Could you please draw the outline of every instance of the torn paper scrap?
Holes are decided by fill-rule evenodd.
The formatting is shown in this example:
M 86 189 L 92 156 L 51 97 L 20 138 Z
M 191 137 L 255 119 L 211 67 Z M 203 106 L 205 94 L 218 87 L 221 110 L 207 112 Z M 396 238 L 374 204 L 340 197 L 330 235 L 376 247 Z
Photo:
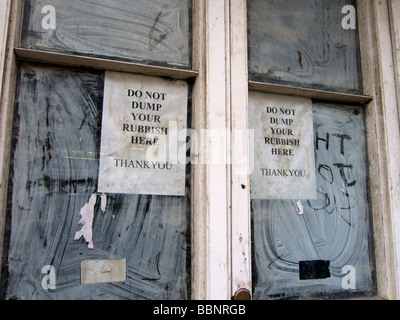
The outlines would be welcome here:
M 101 210 L 104 214 L 105 213 L 107 204 L 107 196 L 106 194 L 102 194 L 101 197 Z
M 298 200 L 296 204 L 297 204 L 297 212 L 299 215 L 303 215 L 304 213 L 304 207 L 301 201 L 302 200 Z
M 74 239 L 74 240 L 78 240 L 83 236 L 85 240 L 88 244 L 88 248 L 90 249 L 94 249 L 93 238 L 93 233 L 92 226 L 93 228 L 94 209 L 96 202 L 97 194 L 93 194 L 90 198 L 89 202 L 87 203 L 81 208 L 80 213 L 81 218 L 79 222 L 82 226 L 81 230 L 77 232 L 76 233 Z

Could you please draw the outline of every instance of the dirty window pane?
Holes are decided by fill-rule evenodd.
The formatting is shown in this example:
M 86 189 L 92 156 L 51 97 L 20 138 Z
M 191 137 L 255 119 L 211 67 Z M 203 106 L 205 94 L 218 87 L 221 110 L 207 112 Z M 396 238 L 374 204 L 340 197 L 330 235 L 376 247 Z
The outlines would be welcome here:
M 126 61 L 132 61 L 149 64 L 165 65 L 183 68 L 190 68 L 191 64 L 190 57 L 190 0 L 156 0 L 152 1 L 142 0 L 109 0 L 105 1 L 95 0 L 84 1 L 80 0 L 26 0 L 25 5 L 24 21 L 22 36 L 22 46 L 26 48 L 89 56 L 102 57 Z
M 11 171 L 8 220 L 9 247 L 3 277 L 7 283 L 5 295 L 8 299 L 189 299 L 190 249 L 190 199 L 186 196 L 177 197 L 129 194 L 111 194 L 103 195 L 97 193 L 104 78 L 104 73 L 98 73 L 26 65 L 20 67 L 13 133 L 13 161 Z M 116 274 L 113 279 L 126 277 L 125 281 L 85 284 L 81 284 L 81 261 L 112 260 L 126 260 L 126 274 Z M 76 238 L 77 232 L 82 230 L 81 214 L 89 205 L 92 209 L 92 222 L 85 234 L 92 234 L 93 249 L 89 247 L 85 237 Z M 54 271 L 54 282 L 49 275 L 49 269 Z M 103 269 L 102 274 L 114 271 Z M 187 189 L 190 181 L 187 177 Z
M 368 204 L 367 171 L 364 117 L 363 109 L 356 106 L 342 106 L 331 104 L 313 102 L 314 137 L 317 190 L 317 200 L 252 200 L 253 238 L 253 287 L 255 299 L 273 299 L 315 296 L 328 298 L 337 295 L 344 297 L 348 295 L 369 295 L 373 293 L 374 287 L 372 275 L 373 271 L 369 210 Z
M 332 1 L 316 0 L 290 0 L 286 1 L 266 0 L 248 0 L 248 39 L 249 61 L 249 74 L 250 80 L 312 88 L 354 93 L 361 93 L 361 72 L 359 60 L 359 54 L 358 35 L 356 27 L 356 11 L 342 11 L 343 7 L 351 6 L 355 9 L 355 0 L 336 0 Z

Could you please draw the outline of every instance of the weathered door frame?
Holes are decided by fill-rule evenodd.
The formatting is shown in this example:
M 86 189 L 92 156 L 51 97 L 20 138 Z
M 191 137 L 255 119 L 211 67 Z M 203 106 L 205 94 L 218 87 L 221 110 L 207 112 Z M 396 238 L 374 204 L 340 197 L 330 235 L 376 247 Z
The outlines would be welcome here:
M 246 288 L 251 291 L 251 255 L 249 177 L 250 164 L 236 163 L 237 146 L 241 145 L 242 151 L 249 148 L 250 141 L 232 133 L 237 129 L 247 130 L 247 102 L 248 88 L 278 93 L 284 93 L 329 99 L 358 99 L 365 103 L 365 97 L 348 97 L 341 95 L 332 98 L 329 93 L 248 83 L 247 74 L 247 19 L 245 0 L 193 0 L 193 73 L 176 75 L 183 78 L 195 78 L 193 90 L 193 130 L 210 129 L 227 130 L 224 150 L 227 163 L 194 165 L 192 169 L 192 299 L 230 299 L 238 288 Z M 400 232 L 399 205 L 400 183 L 399 179 L 400 158 L 399 110 L 400 100 L 399 90 L 400 76 L 399 56 L 400 21 L 396 14 L 400 6 L 400 0 L 388 0 L 379 2 L 372 0 L 359 0 L 357 10 L 361 43 L 362 62 L 365 94 L 373 99 L 366 104 L 368 156 L 370 162 L 371 204 L 373 215 L 374 239 L 378 296 L 383 298 L 396 299 L 400 296 Z M 0 71 L 1 75 L 0 138 L 1 165 L 0 178 L 0 254 L 3 245 L 7 192 L 13 103 L 15 92 L 16 66 L 21 0 L 8 0 L 1 3 L 0 18 Z M 200 141 L 208 155 L 212 154 L 217 142 L 209 137 L 200 137 Z M 132 71 L 156 74 L 161 70 L 132 66 Z M 89 65 L 95 67 L 99 61 L 90 60 Z M 124 68 L 115 64 L 113 68 Z M 28 55 L 23 58 L 34 58 Z

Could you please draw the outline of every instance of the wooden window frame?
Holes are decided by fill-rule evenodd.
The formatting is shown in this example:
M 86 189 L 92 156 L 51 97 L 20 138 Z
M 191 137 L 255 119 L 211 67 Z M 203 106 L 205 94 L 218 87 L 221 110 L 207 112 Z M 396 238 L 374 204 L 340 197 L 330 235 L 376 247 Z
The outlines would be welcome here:
M 7 206 L 7 191 L 9 174 L 11 139 L 18 59 L 31 60 L 72 66 L 106 69 L 158 76 L 167 76 L 193 81 L 192 129 L 247 130 L 248 91 L 253 90 L 334 101 L 365 104 L 366 114 L 366 134 L 368 149 L 370 192 L 375 258 L 377 294 L 374 298 L 395 299 L 400 298 L 400 219 L 399 215 L 400 201 L 400 150 L 399 115 L 400 97 L 397 93 L 400 88 L 400 56 L 397 52 L 400 48 L 400 21 L 394 14 L 400 7 L 400 0 L 385 0 L 379 5 L 375 0 L 357 0 L 357 10 L 361 43 L 361 54 L 364 95 L 352 95 L 248 81 L 247 60 L 247 11 L 246 0 L 193 0 L 192 36 L 193 42 L 193 70 L 185 70 L 159 67 L 23 49 L 19 45 L 23 0 L 6 0 L 0 9 L 0 44 L 3 48 L 0 54 L 1 93 L 0 122 L 0 257 L 3 250 L 4 229 Z M 192 165 L 192 217 L 191 222 L 192 238 L 192 300 L 230 299 L 238 289 L 245 288 L 251 291 L 251 234 L 249 164 L 240 175 L 236 174 L 237 164 L 233 163 L 214 165 L 200 164 Z M 226 141 L 226 158 L 231 161 L 236 153 L 237 138 L 231 134 Z M 201 153 L 211 154 L 215 141 L 208 137 L 200 137 Z M 248 148 L 250 140 L 245 140 L 240 146 Z
M 248 90 L 290 95 L 335 102 L 356 103 L 366 106 L 366 131 L 369 186 L 369 192 L 372 223 L 376 288 L 376 294 L 372 299 L 397 299 L 400 295 L 399 287 L 400 267 L 400 220 L 399 216 L 400 200 L 400 163 L 398 155 L 400 151 L 399 117 L 400 97 L 399 93 L 400 73 L 400 56 L 397 51 L 400 50 L 400 19 L 394 14 L 400 9 L 400 1 L 396 0 L 383 1 L 379 4 L 372 0 L 357 0 L 357 16 L 359 23 L 360 48 L 363 84 L 363 95 L 341 93 L 288 86 L 248 81 Z M 245 89 L 241 87 L 243 67 L 247 63 L 238 57 L 238 49 L 247 45 L 247 16 L 245 7 L 240 7 L 240 1 L 231 0 L 232 17 L 235 17 L 235 28 L 230 32 L 234 35 L 231 39 L 231 60 L 242 61 L 235 68 L 239 65 L 242 73 L 232 74 L 231 87 L 240 90 L 232 90 L 237 97 L 232 100 L 232 123 L 237 119 L 241 125 L 240 118 L 249 113 Z M 232 248 L 240 247 L 236 238 L 240 230 L 251 230 L 250 222 L 246 225 L 246 219 L 241 218 L 245 208 L 241 202 L 232 197 Z M 240 250 L 232 250 L 232 271 L 237 266 L 241 273 L 244 265 L 251 270 L 251 252 L 247 245 L 249 255 L 245 255 L 247 262 L 240 258 Z M 244 283 L 247 288 L 251 287 L 251 271 L 238 281 L 237 272 L 232 274 L 233 282 L 232 286 L 233 292 Z M 232 191 L 236 181 L 232 178 Z M 235 224 L 240 224 L 240 229 Z
M 0 260 L 2 260 L 5 242 L 4 240 L 6 219 L 8 210 L 7 205 L 10 158 L 11 152 L 11 142 L 15 96 L 17 83 L 18 61 L 30 61 L 34 63 L 42 63 L 73 68 L 81 68 L 106 71 L 106 70 L 139 74 L 150 76 L 165 77 L 181 80 L 187 80 L 189 83 L 195 81 L 198 74 L 195 68 L 190 69 L 186 69 L 148 65 L 140 63 L 119 61 L 115 60 L 85 56 L 81 56 L 40 50 L 28 49 L 21 47 L 21 38 L 24 0 L 9 0 L 1 5 L 0 25 L 2 38 L 0 38 L 0 43 L 4 49 L 1 52 L 1 66 L 4 66 L 4 72 L 1 72 L 3 79 L 1 87 L 0 130 L 0 202 L 1 206 L 0 215 Z M 197 23 L 195 21 L 193 29 L 198 30 Z M 5 261 L 0 261 L 2 266 Z

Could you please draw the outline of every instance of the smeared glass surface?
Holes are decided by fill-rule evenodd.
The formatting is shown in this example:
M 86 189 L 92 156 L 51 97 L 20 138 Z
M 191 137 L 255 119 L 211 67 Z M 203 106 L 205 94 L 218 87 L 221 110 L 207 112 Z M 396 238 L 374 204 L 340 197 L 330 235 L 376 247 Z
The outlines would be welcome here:
M 255 299 L 267 299 L 292 298 L 306 296 L 320 296 L 329 297 L 336 294 L 344 295 L 351 294 L 370 294 L 373 289 L 371 249 L 370 242 L 370 224 L 367 193 L 367 178 L 364 118 L 363 111 L 360 107 L 313 103 L 315 153 L 318 200 L 252 200 L 253 238 L 253 286 Z M 311 268 L 306 276 L 300 277 L 300 265 L 309 260 Z M 325 269 L 315 270 L 318 261 L 324 261 Z M 319 274 L 323 274 L 325 279 L 317 279 Z M 355 286 L 351 281 L 355 274 Z M 307 277 L 311 280 L 300 280 Z
M 26 0 L 25 5 L 24 24 L 22 36 L 22 46 L 26 48 L 89 56 L 105 57 L 113 59 L 186 68 L 190 68 L 191 63 L 190 58 L 190 0 L 137 0 L 133 1 L 125 0 L 67 0 Z M 47 13 L 42 13 L 42 8 L 49 4 L 54 7 L 56 15 L 56 24 L 54 29 L 43 28 L 42 23 L 43 19 L 47 19 Z
M 248 0 L 248 37 L 249 59 L 249 75 L 251 80 L 273 83 L 356 93 L 361 93 L 361 70 L 359 64 L 359 50 L 357 29 L 343 29 L 342 21 L 347 15 L 342 13 L 342 8 L 347 5 L 355 6 L 355 0 L 336 0 L 332 1 L 320 0 L 289 0 L 285 1 L 271 0 Z
M 189 215 L 189 197 L 175 197 L 140 195 L 107 194 L 107 204 L 104 195 L 98 194 L 96 199 L 100 144 L 101 112 L 104 74 L 24 65 L 20 70 L 20 84 L 16 100 L 13 162 L 11 175 L 12 191 L 9 210 L 11 222 L 8 226 L 10 234 L 6 276 L 8 299 L 186 299 L 190 297 L 187 284 L 189 272 L 187 265 L 190 258 Z M 82 260 L 127 259 L 127 280 L 123 282 L 80 285 L 80 265 Z M 87 210 L 93 210 L 92 231 L 93 250 L 89 248 L 84 238 L 74 239 L 80 228 L 81 210 L 92 198 L 93 205 Z M 53 266 L 56 273 L 56 290 L 43 290 L 41 282 L 46 275 L 41 273 L 43 266 Z

